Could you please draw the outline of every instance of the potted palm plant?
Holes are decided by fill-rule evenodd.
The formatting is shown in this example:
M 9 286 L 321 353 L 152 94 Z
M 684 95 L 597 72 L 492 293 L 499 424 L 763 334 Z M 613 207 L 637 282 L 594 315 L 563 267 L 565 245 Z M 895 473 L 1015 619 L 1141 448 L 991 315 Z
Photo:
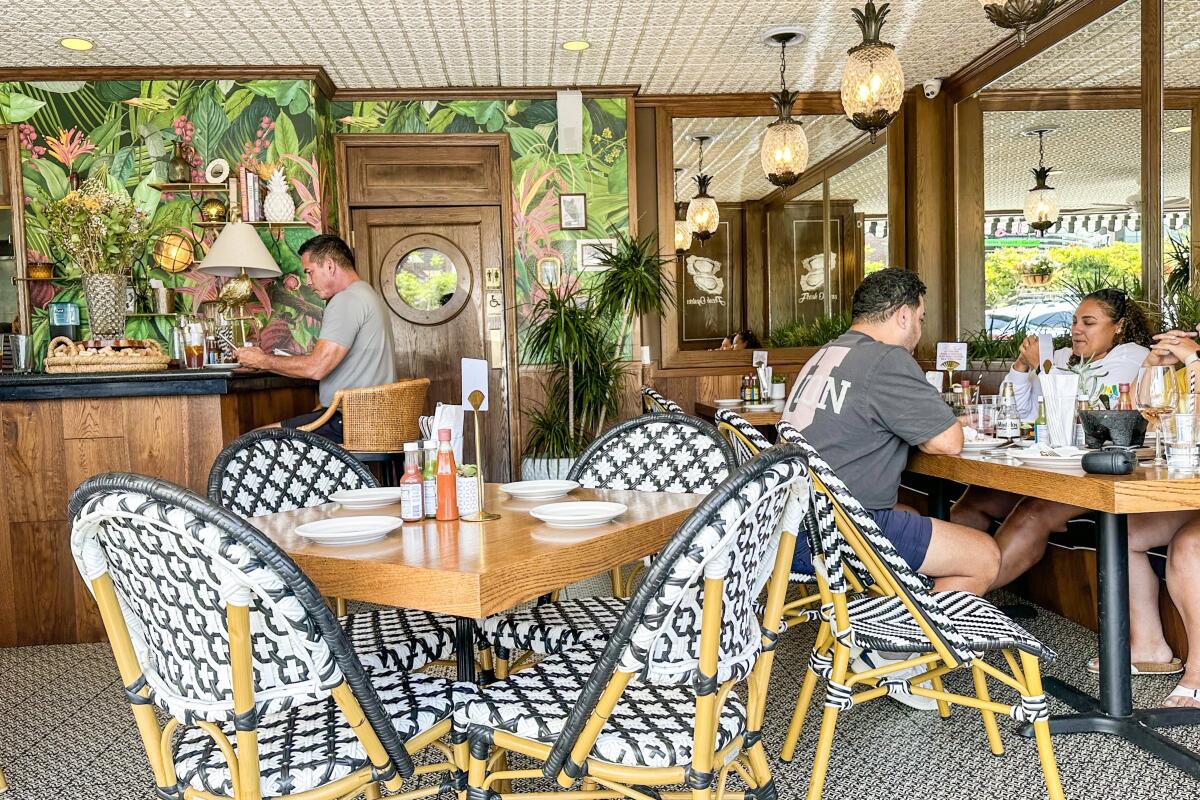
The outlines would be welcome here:
M 668 260 L 660 257 L 654 235 L 638 240 L 629 234 L 617 234 L 614 246 L 598 248 L 599 273 L 584 283 L 578 275 L 569 275 L 533 304 L 524 342 L 525 359 L 546 367 L 545 401 L 530 413 L 530 429 L 523 456 L 522 478 L 563 477 L 579 453 L 616 417 L 619 407 L 621 383 L 627 364 L 625 353 L 626 341 L 638 317 L 665 311 L 673 298 L 670 281 L 661 266 Z

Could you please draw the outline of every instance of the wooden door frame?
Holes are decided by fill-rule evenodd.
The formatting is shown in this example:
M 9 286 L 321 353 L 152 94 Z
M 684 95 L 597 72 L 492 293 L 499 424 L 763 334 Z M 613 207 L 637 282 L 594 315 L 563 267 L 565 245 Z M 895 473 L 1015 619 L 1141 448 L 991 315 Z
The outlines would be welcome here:
M 501 240 L 500 250 L 504 297 L 506 307 L 505 380 L 508 396 L 510 463 L 513 477 L 519 475 L 520 459 L 518 445 L 521 441 L 520 390 L 517 339 L 516 294 L 512 192 L 511 144 L 507 133 L 490 134 L 334 134 L 334 149 L 339 232 L 343 239 L 349 240 L 351 229 L 347 179 L 347 158 L 350 150 L 359 147 L 415 146 L 466 147 L 492 146 L 496 148 L 499 157 L 500 187 L 499 207 Z M 490 206 L 494 204 L 462 203 L 462 206 Z M 436 207 L 417 204 L 406 206 L 379 206 L 383 207 Z M 483 347 L 487 347 L 486 329 L 483 333 Z
M 18 313 L 20 325 L 15 332 L 28 334 L 32 332 L 32 310 L 28 288 L 24 226 L 24 194 L 21 164 L 20 144 L 16 124 L 0 125 L 0 139 L 5 140 L 6 146 L 7 163 L 0 163 L 0 170 L 6 179 L 11 206 L 11 231 L 16 282 L 15 289 L 17 295 Z

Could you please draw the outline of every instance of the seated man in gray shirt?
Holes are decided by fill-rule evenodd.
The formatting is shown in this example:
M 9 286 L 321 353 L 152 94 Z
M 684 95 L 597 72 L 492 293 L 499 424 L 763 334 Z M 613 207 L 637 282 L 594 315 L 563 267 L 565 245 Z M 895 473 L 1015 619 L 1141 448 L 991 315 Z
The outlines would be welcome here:
M 963 444 L 963 428 L 911 355 L 921 335 L 926 287 L 914 273 L 899 269 L 886 269 L 868 276 L 853 295 L 851 330 L 821 349 L 804 367 L 786 405 L 783 419 L 796 427 L 831 466 L 912 568 L 935 579 L 935 590 L 963 590 L 982 595 L 997 574 L 1000 563 L 999 551 L 992 537 L 973 529 L 920 515 L 897 504 L 898 490 L 911 445 L 934 454 L 958 454 Z M 792 569 L 811 574 L 812 566 L 807 541 L 800 537 Z M 937 708 L 932 699 L 904 696 L 900 701 L 918 708 Z M 868 654 L 868 667 L 881 665 L 883 660 L 876 654 Z
M 352 251 L 340 237 L 324 234 L 306 241 L 298 250 L 308 284 L 327 303 L 317 343 L 309 354 L 287 357 L 269 354 L 257 347 L 243 347 L 236 352 L 240 365 L 273 371 L 284 375 L 318 380 L 321 409 L 280 422 L 281 427 L 294 428 L 314 422 L 323 415 L 337 390 L 373 386 L 395 382 L 396 377 L 393 336 L 390 319 L 383 299 L 369 284 L 357 276 Z M 340 411 L 314 432 L 340 443 L 342 439 L 342 421 Z

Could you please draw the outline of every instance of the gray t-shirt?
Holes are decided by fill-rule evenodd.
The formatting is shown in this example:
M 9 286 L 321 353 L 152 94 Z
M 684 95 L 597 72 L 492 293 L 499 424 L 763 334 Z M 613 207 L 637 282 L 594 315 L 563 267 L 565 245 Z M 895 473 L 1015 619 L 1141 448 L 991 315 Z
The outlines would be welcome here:
M 320 381 L 319 399 L 322 406 L 327 407 L 332 403 L 334 393 L 340 389 L 367 387 L 390 383 L 396 380 L 393 334 L 387 309 L 382 298 L 366 281 L 357 280 L 331 298 L 326 306 L 319 337 L 348 348 L 348 352 L 338 366 Z
M 864 333 L 852 330 L 825 346 L 806 364 L 786 404 L 783 419 L 795 426 L 826 460 L 860 502 L 869 510 L 891 509 L 896 504 L 901 475 L 906 464 L 909 446 L 919 445 L 948 429 L 957 421 L 952 411 L 928 381 L 911 354 L 902 347 L 880 343 Z

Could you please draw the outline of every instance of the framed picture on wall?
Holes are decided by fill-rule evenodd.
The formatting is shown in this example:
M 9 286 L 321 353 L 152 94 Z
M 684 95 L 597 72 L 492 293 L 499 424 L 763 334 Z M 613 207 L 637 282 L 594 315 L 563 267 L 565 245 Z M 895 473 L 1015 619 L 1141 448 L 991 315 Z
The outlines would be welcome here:
M 560 214 L 560 226 L 562 230 L 583 230 L 587 228 L 586 200 L 586 194 L 561 194 L 559 198 Z
M 612 250 L 617 244 L 616 239 L 584 239 L 576 241 L 576 267 L 578 272 L 602 272 L 605 268 L 602 263 L 602 249 Z

